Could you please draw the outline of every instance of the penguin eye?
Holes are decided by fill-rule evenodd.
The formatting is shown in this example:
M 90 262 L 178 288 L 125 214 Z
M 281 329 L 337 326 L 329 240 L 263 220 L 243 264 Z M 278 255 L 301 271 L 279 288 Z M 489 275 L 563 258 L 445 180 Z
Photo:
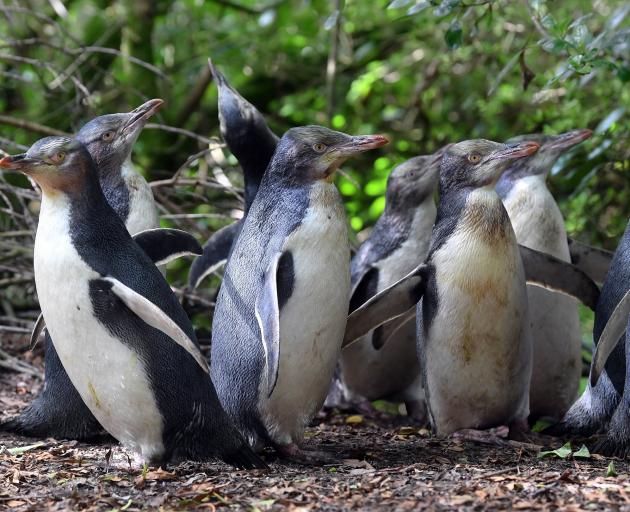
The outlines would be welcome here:
M 114 138 L 115 132 L 110 130 L 103 133 L 101 137 L 103 141 L 109 142 L 110 141 Z
M 477 164 L 481 159 L 481 157 L 479 154 L 475 153 L 472 153 L 468 155 L 468 158 L 469 162 Z
M 51 156 L 50 159 L 53 163 L 58 164 L 60 164 L 64 160 L 66 155 L 65 152 L 60 151 Z
M 322 153 L 326 150 L 327 146 L 325 144 L 321 143 L 317 143 L 312 146 L 313 150 L 317 152 L 318 153 Z

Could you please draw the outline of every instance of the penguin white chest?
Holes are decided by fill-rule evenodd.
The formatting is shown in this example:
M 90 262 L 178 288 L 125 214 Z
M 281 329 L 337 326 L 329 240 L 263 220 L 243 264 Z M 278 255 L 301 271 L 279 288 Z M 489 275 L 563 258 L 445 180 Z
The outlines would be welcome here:
M 122 172 L 122 176 L 130 195 L 129 200 L 129 213 L 126 222 L 127 230 L 133 235 L 145 230 L 159 227 L 159 217 L 151 188 L 145 179 L 134 168 L 132 163 L 129 159 L 123 163 Z
M 265 424 L 274 441 L 283 444 L 299 440 L 305 428 L 324 402 L 339 354 L 347 317 L 350 286 L 349 263 L 350 259 L 346 218 L 337 189 L 331 184 L 320 182 L 311 186 L 309 207 L 301 223 L 288 237 L 282 251 L 290 251 L 293 257 L 294 277 L 292 294 L 280 312 L 280 351 L 278 377 L 276 385 L 270 397 L 261 404 L 261 413 Z
M 437 309 L 423 340 L 427 393 L 433 423 L 438 435 L 446 435 L 464 428 L 483 428 L 525 419 L 528 414 L 528 393 L 531 370 L 532 347 L 527 312 L 527 299 L 523 267 L 515 238 L 509 222 L 502 222 L 491 213 L 499 199 L 494 192 L 486 196 L 486 190 L 471 192 L 467 210 L 455 231 L 431 257 L 435 272 Z
M 560 419 L 577 397 L 581 372 L 581 334 L 577 302 L 573 298 L 528 284 L 529 313 L 534 345 L 534 363 L 530 391 L 531 413 L 535 416 L 547 416 Z M 570 257 L 563 217 L 553 197 L 547 188 L 543 174 L 523 178 L 516 181 L 504 201 L 519 243 L 569 262 Z
M 72 243 L 69 230 L 69 205 L 64 196 L 58 195 L 53 198 L 43 198 L 35 245 L 34 261 L 37 292 L 41 308 L 56 349 L 67 373 L 83 400 L 100 423 L 111 435 L 147 459 L 158 457 L 163 453 L 162 431 L 163 422 L 142 362 L 136 353 L 111 334 L 96 318 L 89 293 L 89 280 L 101 277 L 82 260 Z

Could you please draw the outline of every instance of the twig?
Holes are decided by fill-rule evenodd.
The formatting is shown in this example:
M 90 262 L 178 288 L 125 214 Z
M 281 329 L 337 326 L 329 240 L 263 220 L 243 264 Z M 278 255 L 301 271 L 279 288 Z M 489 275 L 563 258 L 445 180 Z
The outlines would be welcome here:
M 41 134 L 55 136 L 66 136 L 71 135 L 66 132 L 34 122 L 15 118 L 5 115 L 0 115 L 0 123 L 3 124 L 12 126 Z
M 335 86 L 337 66 L 339 42 L 341 28 L 342 12 L 344 5 L 343 0 L 335 0 L 333 15 L 336 16 L 335 22 L 331 37 L 331 46 L 327 63 L 326 78 L 327 100 L 327 116 L 329 125 L 331 123 L 335 107 Z

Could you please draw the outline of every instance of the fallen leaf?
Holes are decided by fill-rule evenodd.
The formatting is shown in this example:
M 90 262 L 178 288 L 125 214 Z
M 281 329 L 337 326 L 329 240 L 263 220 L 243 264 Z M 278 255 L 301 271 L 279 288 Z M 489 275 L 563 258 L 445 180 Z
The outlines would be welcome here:
M 552 457 L 554 456 L 563 459 L 567 458 L 572 453 L 571 444 L 572 443 L 568 442 L 561 447 L 555 450 L 549 451 L 542 451 L 538 453 L 537 458 L 540 459 L 548 457 Z
M 577 451 L 573 453 L 573 458 L 591 458 L 591 455 L 588 449 L 585 445 L 582 445 L 580 449 Z
M 6 451 L 11 455 L 20 455 L 28 451 L 42 447 L 46 445 L 46 443 L 44 442 L 39 442 L 34 444 L 26 446 L 11 448 Z
M 349 424 L 358 424 L 363 423 L 364 419 L 362 415 L 351 415 L 346 418 L 346 423 Z

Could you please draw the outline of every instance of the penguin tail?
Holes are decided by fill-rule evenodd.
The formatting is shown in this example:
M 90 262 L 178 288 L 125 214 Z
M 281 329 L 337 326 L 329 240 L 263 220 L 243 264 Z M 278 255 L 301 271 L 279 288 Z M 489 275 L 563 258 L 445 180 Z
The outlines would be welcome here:
M 254 452 L 246 443 L 242 443 L 240 446 L 233 450 L 222 453 L 221 457 L 224 462 L 238 469 L 269 469 L 269 466 L 263 461 L 261 457 Z

